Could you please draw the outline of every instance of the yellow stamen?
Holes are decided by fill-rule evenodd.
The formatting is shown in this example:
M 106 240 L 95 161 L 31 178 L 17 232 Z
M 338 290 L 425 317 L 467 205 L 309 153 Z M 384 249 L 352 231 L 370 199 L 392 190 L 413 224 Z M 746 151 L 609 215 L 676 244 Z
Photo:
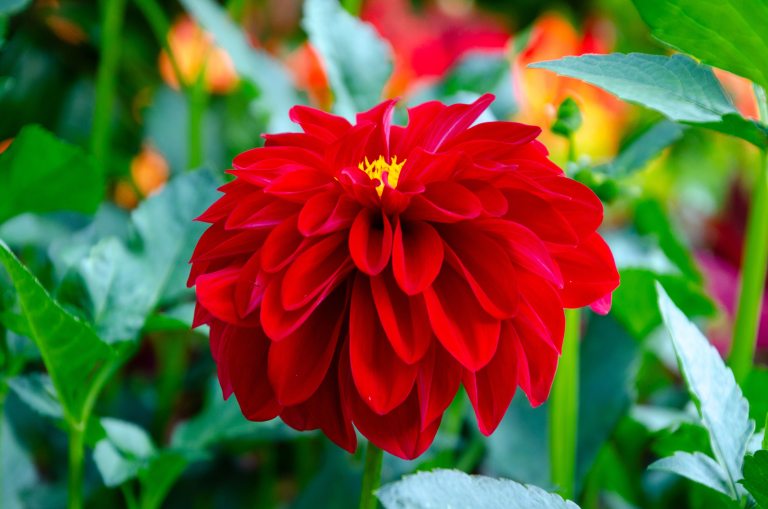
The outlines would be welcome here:
M 380 197 L 383 193 L 386 178 L 386 182 L 390 188 L 396 188 L 399 178 L 401 170 L 406 161 L 398 162 L 396 156 L 392 158 L 391 162 L 387 162 L 382 155 L 379 158 L 371 162 L 366 157 L 363 161 L 359 163 L 358 168 L 369 176 L 370 180 L 379 180 L 379 185 L 375 188 Z

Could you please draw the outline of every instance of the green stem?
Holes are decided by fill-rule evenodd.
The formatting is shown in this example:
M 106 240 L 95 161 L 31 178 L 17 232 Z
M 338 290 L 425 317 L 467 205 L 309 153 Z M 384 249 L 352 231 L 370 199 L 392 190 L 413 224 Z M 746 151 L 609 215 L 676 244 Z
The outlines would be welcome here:
M 241 22 L 245 14 L 246 4 L 246 0 L 227 0 L 226 7 L 229 14 L 232 19 L 237 23 Z
M 360 14 L 361 8 L 364 0 L 342 0 L 342 6 L 351 14 L 357 16 Z
M 573 499 L 575 494 L 575 467 L 576 463 L 579 396 L 580 309 L 567 309 L 566 314 L 566 325 L 561 356 L 549 400 L 549 450 L 552 482 L 556 485 L 564 498 Z
M 102 28 L 100 52 L 100 61 L 97 74 L 91 143 L 91 150 L 100 165 L 105 169 L 110 140 L 110 124 L 115 92 L 116 74 L 121 42 L 120 37 L 121 27 L 125 9 L 125 0 L 104 0 L 104 9 L 102 21 Z
M 197 169 L 203 162 L 203 121 L 208 98 L 205 86 L 205 65 L 203 65 L 195 82 L 187 92 L 189 117 L 188 132 L 188 153 L 187 170 Z
M 370 442 L 367 446 L 359 509 L 375 509 L 377 506 L 377 499 L 374 493 L 379 487 L 381 479 L 381 472 L 383 456 L 383 451 Z
M 154 35 L 161 47 L 167 55 L 177 81 L 181 90 L 186 91 L 188 85 L 181 71 L 177 60 L 168 42 L 167 35 L 170 30 L 171 26 L 168 20 L 162 10 L 158 5 L 155 0 L 135 0 L 137 5 L 144 15 L 147 20 Z
M 68 505 L 68 509 L 81 509 L 83 506 L 83 495 L 82 491 L 84 459 L 84 428 L 69 425 L 69 467 L 68 484 L 69 488 Z
M 740 289 L 733 332 L 732 347 L 728 362 L 738 383 L 743 383 L 752 368 L 758 333 L 760 309 L 761 309 L 768 261 L 768 152 L 764 149 L 761 157 L 758 178 L 754 185 L 752 194 L 742 261 Z M 768 120 L 768 108 L 764 90 L 755 88 L 762 120 Z
M 121 490 L 123 494 L 126 503 L 127 509 L 138 509 L 139 507 L 138 501 L 132 485 L 132 481 L 127 481 L 121 485 Z

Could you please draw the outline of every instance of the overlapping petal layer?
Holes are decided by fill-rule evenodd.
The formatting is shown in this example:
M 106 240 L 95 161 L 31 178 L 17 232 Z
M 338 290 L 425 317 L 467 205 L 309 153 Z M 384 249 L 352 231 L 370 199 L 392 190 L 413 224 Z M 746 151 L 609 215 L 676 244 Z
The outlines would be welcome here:
M 486 94 L 474 103 L 449 106 L 433 102 L 410 109 L 408 126 L 391 125 L 392 101 L 358 115 L 355 123 L 305 107 L 295 107 L 290 117 L 303 128 L 303 133 L 267 135 L 265 146 L 241 154 L 234 161 L 235 180 L 222 187 L 224 195 L 198 219 L 211 224 L 194 252 L 189 283 L 196 286 L 198 303 L 195 323 L 211 325 L 211 346 L 225 397 L 234 393 L 246 417 L 261 421 L 279 416 L 296 430 L 319 429 L 340 446 L 352 452 L 356 447 L 355 428 L 379 447 L 403 458 L 416 458 L 432 443 L 443 413 L 463 384 L 473 405 L 481 432 L 491 434 L 498 425 L 519 386 L 533 404 L 543 403 L 549 393 L 564 333 L 563 307 L 591 306 L 605 313 L 619 278 L 611 253 L 596 230 L 602 219 L 602 204 L 587 188 L 565 177 L 536 138 L 539 128 L 507 122 L 473 124 L 494 98 Z

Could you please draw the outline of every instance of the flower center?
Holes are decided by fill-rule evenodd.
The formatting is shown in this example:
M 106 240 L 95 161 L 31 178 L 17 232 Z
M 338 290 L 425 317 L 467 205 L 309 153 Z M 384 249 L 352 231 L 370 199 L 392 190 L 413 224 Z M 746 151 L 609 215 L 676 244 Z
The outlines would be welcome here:
M 379 158 L 371 162 L 366 157 L 363 161 L 359 163 L 358 168 L 369 176 L 370 180 L 378 180 L 379 182 L 376 188 L 378 195 L 381 196 L 386 182 L 390 188 L 396 188 L 401 170 L 406 161 L 398 162 L 395 155 L 390 162 L 386 161 L 383 156 L 379 156 Z

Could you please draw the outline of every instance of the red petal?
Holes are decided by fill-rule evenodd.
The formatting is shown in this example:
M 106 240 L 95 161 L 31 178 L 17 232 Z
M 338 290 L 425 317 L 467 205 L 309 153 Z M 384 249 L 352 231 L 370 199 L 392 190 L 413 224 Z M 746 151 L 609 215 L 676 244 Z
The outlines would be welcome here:
M 281 407 L 276 400 L 267 376 L 267 353 L 270 343 L 259 328 L 243 329 L 231 326 L 227 326 L 221 338 L 220 359 L 218 366 L 219 372 L 226 372 L 226 378 L 230 381 L 236 397 L 243 413 L 246 418 L 257 421 L 263 421 L 273 419 L 279 412 Z
M 422 143 L 422 147 L 428 151 L 434 151 L 440 148 L 443 143 L 460 134 L 472 125 L 494 99 L 493 94 L 485 94 L 471 104 L 456 104 L 449 106 L 441 111 L 432 121 L 428 134 Z
M 473 372 L 488 364 L 496 350 L 501 323 L 485 312 L 477 301 L 467 283 L 450 266 L 445 266 L 431 287 L 425 290 L 424 294 L 430 320 L 436 335 L 445 348 L 465 367 Z
M 422 194 L 413 197 L 409 206 L 402 216 L 408 220 L 420 220 L 449 223 L 478 217 L 482 211 L 483 207 L 477 196 L 465 187 L 455 182 L 446 181 L 431 183 Z
M 349 270 L 349 257 L 345 245 L 346 235 L 342 233 L 337 233 L 320 240 L 297 256 L 285 272 L 281 290 L 281 302 L 284 309 L 290 311 L 298 309 L 306 305 L 336 280 L 341 272 Z
M 416 148 L 408 157 L 402 169 L 398 182 L 398 188 L 414 189 L 418 189 L 417 184 L 423 185 L 428 183 L 449 180 L 456 173 L 459 162 L 465 159 L 464 155 L 461 152 L 453 151 L 445 153 L 437 153 L 427 152 L 420 148 Z
M 433 336 L 425 304 L 422 295 L 410 297 L 399 288 L 390 271 L 386 271 L 378 276 L 371 279 L 371 288 L 380 321 L 393 349 L 402 360 L 409 364 L 415 363 L 423 357 L 432 342 Z
M 349 252 L 357 267 L 363 272 L 370 275 L 375 275 L 381 272 L 388 263 L 392 249 L 392 227 L 386 215 L 376 213 L 369 209 L 361 209 L 352 225 L 349 235 Z
M 421 364 L 417 379 L 420 410 L 421 425 L 423 429 L 439 418 L 454 399 L 460 385 L 463 369 L 461 365 L 436 341 L 432 341 L 432 347 Z
M 280 415 L 284 422 L 295 429 L 302 431 L 317 429 L 321 429 L 325 435 L 340 447 L 351 453 L 355 451 L 357 444 L 357 438 L 349 416 L 349 411 L 346 405 L 342 403 L 338 371 L 334 362 L 330 367 L 324 380 L 315 393 L 307 400 L 301 404 L 285 408 Z
M 289 115 L 290 119 L 301 126 L 305 132 L 328 142 L 332 141 L 342 135 L 352 127 L 350 123 L 342 117 L 330 114 L 320 110 L 305 106 L 299 105 L 291 108 Z
M 236 232 L 225 230 L 222 223 L 217 223 L 210 226 L 203 234 L 197 244 L 190 260 L 192 263 L 207 260 L 211 260 L 219 258 L 230 258 L 237 255 L 254 253 L 261 247 L 268 235 L 268 230 L 247 230 Z
M 344 193 L 333 193 L 328 192 L 315 195 L 305 203 L 298 217 L 298 228 L 301 233 L 306 236 L 322 235 L 350 227 L 360 208 L 358 204 Z
M 565 281 L 562 296 L 564 307 L 575 308 L 586 306 L 602 298 L 613 291 L 619 285 L 619 275 L 610 249 L 599 234 L 593 233 L 574 248 L 553 248 L 553 255 L 559 265 Z
M 242 199 L 232 211 L 228 217 L 225 224 L 225 229 L 250 228 L 262 228 L 276 226 L 299 211 L 299 206 L 295 203 L 272 197 L 263 193 L 259 192 Z
M 524 306 L 520 316 L 513 319 L 513 325 L 519 339 L 518 354 L 519 358 L 518 381 L 521 388 L 526 394 L 532 406 L 538 406 L 547 399 L 553 382 L 558 360 L 558 349 L 551 343 L 552 339 L 543 333 L 537 318 L 533 318 L 531 313 L 527 313 Z
M 444 251 L 442 239 L 434 228 L 426 222 L 406 222 L 398 221 L 395 228 L 392 258 L 392 264 L 394 276 L 400 287 L 407 295 L 414 295 L 420 293 L 432 283 L 440 271 L 444 257 Z
M 313 169 L 308 169 L 304 170 L 295 170 L 278 177 L 264 188 L 264 192 L 269 194 L 278 196 L 284 199 L 302 203 L 316 194 L 321 192 L 334 186 L 335 182 L 330 176 L 320 171 Z
M 240 272 L 240 267 L 231 267 L 199 276 L 196 281 L 196 291 L 198 302 L 215 317 L 227 323 L 246 326 L 259 326 L 257 317 L 243 319 L 237 311 L 235 289 Z
M 516 271 L 505 251 L 497 241 L 479 231 L 474 227 L 459 224 L 441 228 L 441 235 L 446 243 L 446 259 L 468 282 L 481 306 L 491 315 L 500 319 L 505 319 L 514 315 L 517 309 L 518 300 L 518 288 Z
M 263 242 L 262 251 L 262 268 L 267 272 L 275 273 L 281 270 L 295 259 L 296 256 L 315 241 L 307 239 L 299 232 L 297 225 L 297 217 L 295 216 L 286 220 L 272 230 Z
M 377 317 L 367 276 L 358 275 L 355 281 L 350 310 L 349 329 L 350 336 L 349 347 L 352 376 L 359 393 L 366 405 L 379 415 L 386 414 L 402 403 L 411 391 L 416 377 L 416 366 L 408 365 L 399 358 L 391 346 Z
M 268 366 L 268 375 L 278 401 L 285 406 L 298 404 L 308 399 L 317 389 L 327 373 L 336 348 L 345 318 L 346 291 L 342 288 L 332 294 L 320 304 L 311 316 L 294 332 L 280 341 L 273 341 L 269 349 Z
M 395 100 L 387 100 L 365 112 L 358 113 L 356 117 L 357 124 L 372 123 L 375 127 L 368 141 L 368 145 L 365 154 L 369 160 L 376 160 L 380 155 L 389 161 L 389 137 L 392 115 L 396 102 Z
M 512 325 L 508 320 L 502 323 L 498 349 L 492 360 L 482 369 L 474 373 L 465 370 L 463 378 L 465 388 L 474 408 L 480 431 L 487 436 L 495 430 L 505 414 L 514 396 L 517 385 L 517 372 L 518 362 L 517 346 L 518 340 L 517 335 Z
M 267 276 L 261 269 L 261 252 L 257 251 L 241 269 L 235 288 L 235 303 L 239 316 L 244 318 L 255 310 L 260 304 L 263 298 L 264 292 L 267 282 Z

